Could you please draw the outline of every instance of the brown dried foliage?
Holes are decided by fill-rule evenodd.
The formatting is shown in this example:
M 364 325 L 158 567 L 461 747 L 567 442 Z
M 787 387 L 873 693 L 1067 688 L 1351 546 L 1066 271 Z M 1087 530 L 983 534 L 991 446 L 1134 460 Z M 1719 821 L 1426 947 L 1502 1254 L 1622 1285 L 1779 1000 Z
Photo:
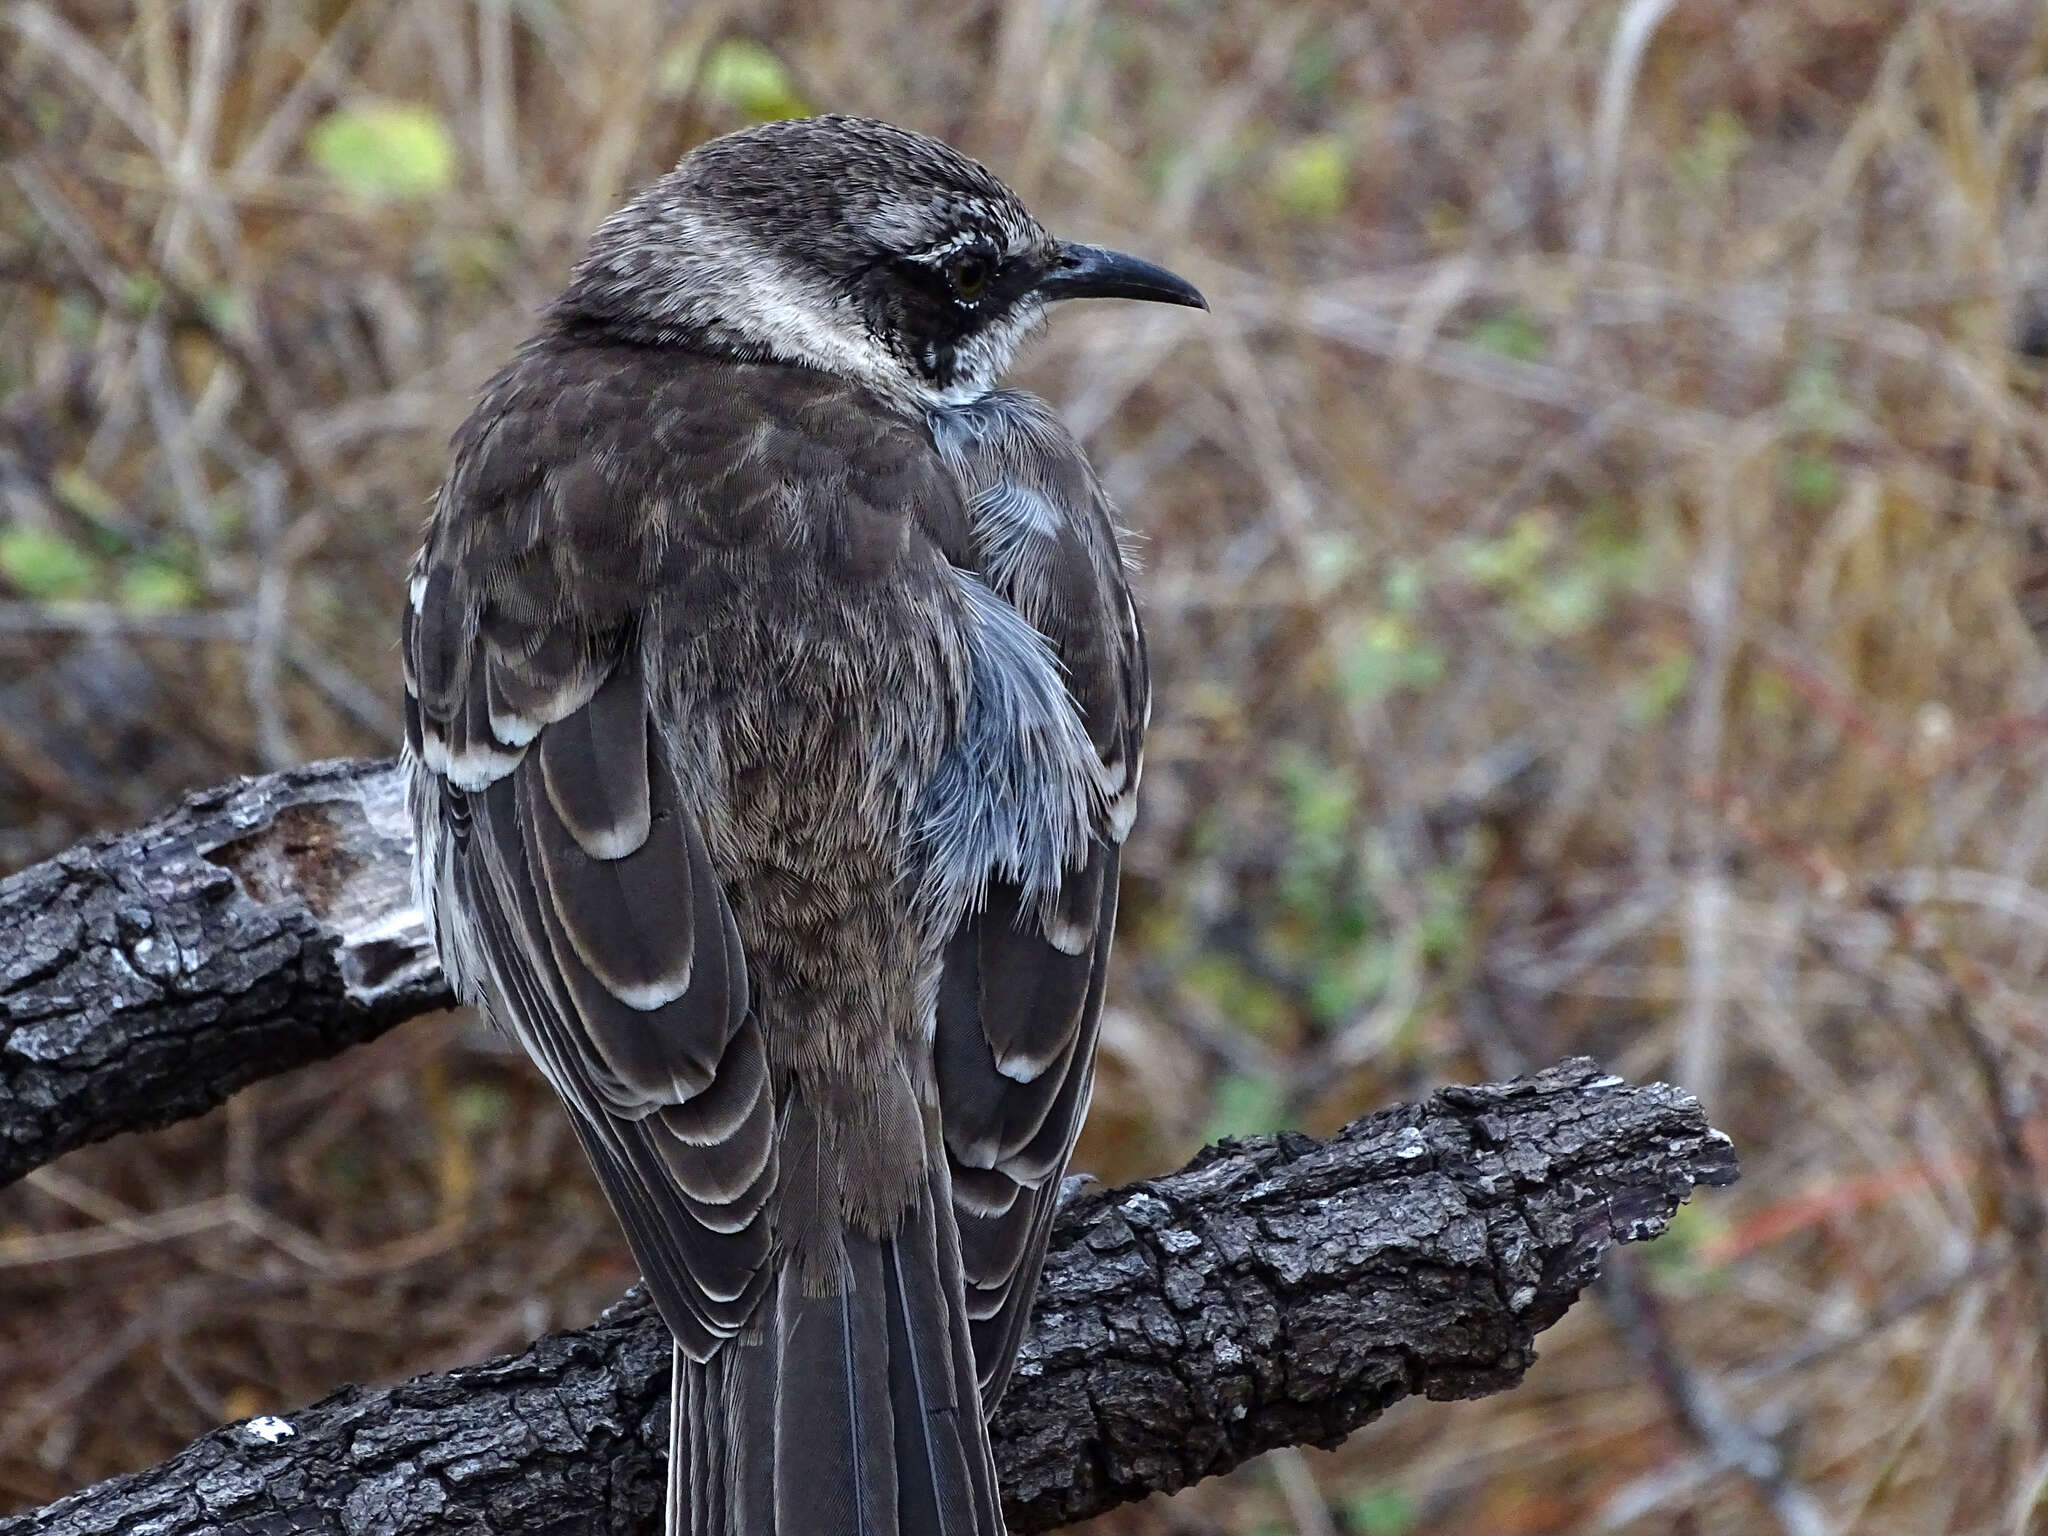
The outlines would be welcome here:
M 620 190 L 778 93 L 936 131 L 989 160 L 1059 228 L 1168 260 L 1211 294 L 1210 319 L 1098 306 L 1060 316 L 1027 372 L 1072 418 L 1147 540 L 1149 619 L 1161 685 L 1096 1109 L 1080 1161 L 1111 1178 L 1171 1166 L 1217 1130 L 1340 1119 L 1445 1078 L 1490 1076 L 1582 1049 L 1694 1088 L 1742 1147 L 1747 1178 L 1556 1331 L 1524 1390 L 1487 1404 L 1412 1404 L 1334 1455 L 1299 1453 L 1099 1526 L 1115 1532 L 2027 1531 L 2048 1473 L 2048 1274 L 2041 1257 L 2048 824 L 2039 621 L 2048 580 L 2043 13 L 2020 3 L 1512 3 L 647 6 L 641 3 L 12 1 L 0 20 L 0 818 L 0 859 L 14 865 L 159 807 L 176 789 L 286 758 L 390 746 L 400 573 L 449 431 Z M 560 1120 L 523 1065 L 462 1026 L 429 1021 L 172 1132 L 86 1151 L 0 1198 L 0 1503 L 20 1505 L 163 1454 L 213 1421 L 501 1348 L 608 1300 L 629 1269 Z M 367 203 L 337 188 L 307 147 L 313 124 L 371 101 L 424 106 L 454 143 L 453 179 L 434 196 Z

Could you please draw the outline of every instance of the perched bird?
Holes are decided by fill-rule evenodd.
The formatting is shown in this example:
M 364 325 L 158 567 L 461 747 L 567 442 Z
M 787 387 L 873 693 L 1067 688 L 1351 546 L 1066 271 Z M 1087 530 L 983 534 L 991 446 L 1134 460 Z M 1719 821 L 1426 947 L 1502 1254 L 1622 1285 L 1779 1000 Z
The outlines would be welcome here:
M 403 637 L 418 890 L 453 985 L 523 1044 L 562 1098 L 676 1342 L 668 1530 L 698 1536 L 983 1536 L 1003 1530 L 985 1417 L 1003 1391 L 1035 1289 L 1060 1182 L 1089 1097 L 1122 842 L 1132 823 L 1149 701 L 1145 649 L 1114 514 L 1079 446 L 1042 401 L 998 386 L 1016 348 L 1060 298 L 1119 297 L 1203 306 L 1188 282 L 1131 256 L 1056 239 L 983 167 L 934 140 L 871 120 L 824 117 L 765 125 L 704 144 L 601 225 L 551 310 L 462 427 L 414 569 Z

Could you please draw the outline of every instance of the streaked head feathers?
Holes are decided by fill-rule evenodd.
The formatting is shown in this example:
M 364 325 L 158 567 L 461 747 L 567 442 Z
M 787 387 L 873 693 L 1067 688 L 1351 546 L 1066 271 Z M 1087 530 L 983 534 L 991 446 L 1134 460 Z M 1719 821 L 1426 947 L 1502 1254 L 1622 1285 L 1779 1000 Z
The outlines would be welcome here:
M 792 362 L 860 380 L 887 398 L 912 407 L 963 402 L 993 389 L 1050 301 L 1068 297 L 1119 296 L 1200 305 L 1200 294 L 1174 275 L 1127 256 L 1058 240 L 984 167 L 938 141 L 878 121 L 832 116 L 770 123 L 705 143 L 636 196 L 598 230 L 553 313 L 558 324 L 644 343 L 702 348 L 740 359 Z

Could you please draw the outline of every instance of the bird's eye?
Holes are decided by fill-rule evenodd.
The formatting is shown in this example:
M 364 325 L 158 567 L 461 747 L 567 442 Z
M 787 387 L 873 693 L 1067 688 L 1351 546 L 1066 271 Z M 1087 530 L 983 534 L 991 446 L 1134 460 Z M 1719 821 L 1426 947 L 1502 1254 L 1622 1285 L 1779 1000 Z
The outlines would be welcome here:
M 954 257 L 947 266 L 947 276 L 956 297 L 971 302 L 981 297 L 988 284 L 991 268 L 988 259 L 979 253 L 969 252 Z

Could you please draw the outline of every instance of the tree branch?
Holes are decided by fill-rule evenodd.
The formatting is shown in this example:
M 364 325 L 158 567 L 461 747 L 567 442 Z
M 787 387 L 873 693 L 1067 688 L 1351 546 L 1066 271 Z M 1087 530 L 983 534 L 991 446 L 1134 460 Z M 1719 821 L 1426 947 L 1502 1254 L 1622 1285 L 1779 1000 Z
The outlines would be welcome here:
M 132 833 L 95 839 L 0 882 L 0 1186 L 88 1142 L 201 1114 L 251 1082 L 334 1054 L 450 999 L 411 895 L 402 779 L 391 762 L 336 761 L 278 773 L 193 795 L 174 813 Z
M 1180 1487 L 1279 1444 L 1333 1443 L 1404 1396 L 1470 1397 L 1512 1386 L 1533 1358 L 1533 1336 L 1567 1309 L 1609 1245 L 1654 1236 L 1694 1185 L 1733 1179 L 1734 1153 L 1689 1097 L 1662 1085 L 1629 1090 L 1581 1060 L 1502 1087 L 1456 1089 L 1360 1120 L 1327 1144 L 1292 1135 L 1215 1148 L 1172 1177 L 1081 1199 L 1060 1218 L 1033 1326 L 995 1430 L 1011 1522 L 1019 1532 L 1045 1530 L 1152 1491 Z M 393 763 L 333 762 L 209 790 L 140 832 L 95 840 L 0 883 L 0 1184 L 90 1141 L 204 1112 L 250 1081 L 325 1057 L 449 999 L 409 889 L 402 779 Z M 541 1339 L 524 1354 L 378 1391 L 347 1387 L 292 1417 L 219 1429 L 168 1462 L 0 1523 L 0 1536 L 295 1532 L 478 1533 L 641 1528 L 653 1517 L 663 1471 L 667 1336 L 643 1303 L 630 1300 L 590 1329 Z
M 1503 1086 L 1454 1089 L 1361 1119 L 1327 1143 L 1294 1134 L 1223 1144 L 1170 1177 L 1082 1197 L 1059 1218 L 1031 1333 L 995 1427 L 1008 1518 L 1017 1533 L 1045 1531 L 1155 1490 L 1173 1490 L 1279 1444 L 1332 1444 L 1403 1397 L 1468 1398 L 1511 1387 L 1534 1358 L 1533 1337 L 1565 1312 L 1609 1245 L 1656 1236 L 1693 1186 L 1733 1180 L 1734 1152 L 1689 1096 L 1663 1085 L 1629 1089 L 1582 1059 Z M 218 1429 L 159 1467 L 110 1481 L 0 1524 L 0 1536 L 200 1536 L 327 1532 L 392 1536 L 649 1529 L 659 1503 L 666 1414 L 668 1337 L 642 1301 L 631 1298 L 589 1329 L 543 1337 L 524 1353 L 376 1392 L 348 1386 L 285 1420 L 260 1419 Z

